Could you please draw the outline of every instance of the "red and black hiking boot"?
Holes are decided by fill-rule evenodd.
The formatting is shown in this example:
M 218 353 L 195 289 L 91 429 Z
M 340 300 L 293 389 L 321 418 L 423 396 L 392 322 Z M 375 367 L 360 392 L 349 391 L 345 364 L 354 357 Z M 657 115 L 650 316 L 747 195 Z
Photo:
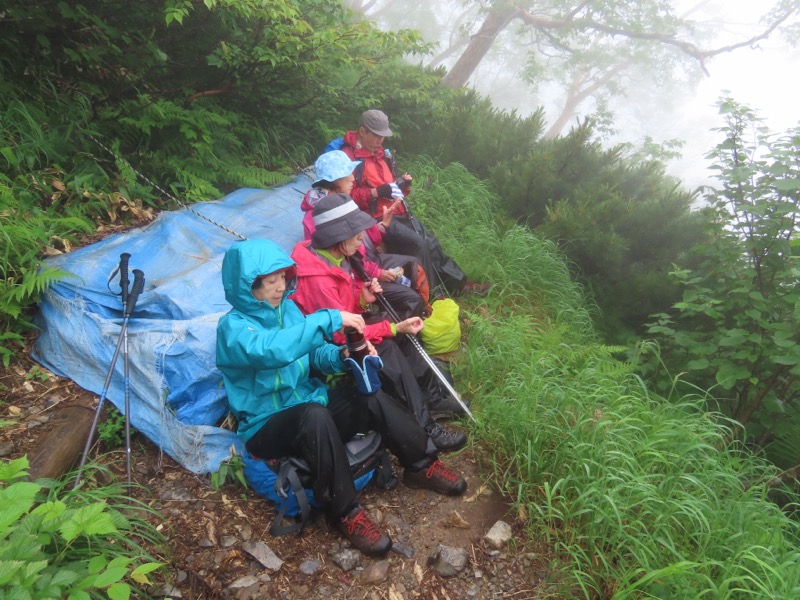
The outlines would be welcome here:
M 460 496 L 467 490 L 467 482 L 459 475 L 445 466 L 442 462 L 437 459 L 427 468 L 423 468 L 419 470 L 414 470 L 406 468 L 404 472 L 404 482 L 406 486 L 413 488 L 429 489 L 444 495 L 455 496 Z
M 338 528 L 360 552 L 367 556 L 382 557 L 391 549 L 392 539 L 387 535 L 369 518 L 361 507 L 357 507 L 339 521 Z

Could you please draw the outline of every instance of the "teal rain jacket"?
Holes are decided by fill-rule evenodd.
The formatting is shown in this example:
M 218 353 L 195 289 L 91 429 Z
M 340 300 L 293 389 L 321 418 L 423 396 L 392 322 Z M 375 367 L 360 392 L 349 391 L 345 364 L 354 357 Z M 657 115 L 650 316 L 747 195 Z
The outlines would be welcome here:
M 222 277 L 226 299 L 234 307 L 220 319 L 217 329 L 216 363 L 222 373 L 230 407 L 238 422 L 238 434 L 246 443 L 273 414 L 290 406 L 312 401 L 326 406 L 328 401 L 325 385 L 319 380 L 309 376 L 310 366 L 326 374 L 342 372 L 346 367 L 339 357 L 339 347 L 324 341 L 343 326 L 340 311 L 324 309 L 304 317 L 293 301 L 286 299 L 292 291 L 288 283 L 294 274 L 294 263 L 287 254 L 274 243 L 260 238 L 236 243 L 228 249 L 223 260 Z M 287 268 L 287 289 L 278 308 L 253 297 L 251 286 L 257 276 L 269 274 Z

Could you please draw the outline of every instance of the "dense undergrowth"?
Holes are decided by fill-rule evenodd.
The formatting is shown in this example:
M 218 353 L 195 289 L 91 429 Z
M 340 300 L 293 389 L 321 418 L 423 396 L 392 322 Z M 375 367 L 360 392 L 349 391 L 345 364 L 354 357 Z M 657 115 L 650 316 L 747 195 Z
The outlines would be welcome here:
M 436 210 L 435 230 L 458 261 L 475 267 L 469 275 L 496 281 L 495 291 L 479 306 L 465 309 L 469 336 L 455 367 L 456 378 L 472 398 L 479 421 L 475 431 L 498 486 L 515 500 L 520 514 L 526 517 L 531 540 L 545 538 L 553 551 L 566 596 L 592 598 L 795 598 L 800 596 L 800 558 L 797 523 L 768 498 L 770 480 L 777 470 L 736 442 L 736 424 L 706 410 L 700 397 L 662 397 L 649 391 L 630 365 L 618 359 L 620 349 L 601 344 L 594 331 L 582 292 L 576 287 L 555 247 L 521 227 L 497 219 L 499 199 L 456 165 L 439 171 L 429 165 L 415 164 L 413 169 L 435 179 L 425 191 L 417 190 L 418 213 Z M 457 196 L 444 191 L 458 189 Z
M 54 0 L 11 0 L 0 18 L 0 357 L 5 363 L 21 349 L 40 293 L 62 274 L 46 267 L 42 258 L 72 249 L 113 226 L 138 223 L 175 204 L 131 169 L 131 164 L 183 201 L 214 199 L 240 186 L 264 187 L 284 181 L 296 167 L 308 165 L 328 140 L 355 126 L 360 111 L 380 105 L 390 116 L 401 166 L 415 175 L 412 207 L 474 279 L 494 281 L 496 287 L 485 303 L 464 305 L 468 336 L 455 375 L 481 417 L 475 435 L 485 447 L 498 485 L 516 499 L 533 539 L 547 538 L 559 561 L 566 597 L 673 598 L 799 597 L 795 526 L 767 496 L 774 469 L 736 442 L 745 436 L 735 423 L 706 410 L 741 398 L 742 415 L 728 410 L 765 444 L 780 435 L 786 467 L 796 463 L 798 340 L 796 274 L 797 135 L 751 147 L 747 115 L 726 134 L 717 154 L 723 189 L 713 216 L 688 211 L 694 197 L 666 176 L 657 160 L 599 147 L 586 123 L 562 138 L 542 142 L 542 112 L 524 118 L 499 111 L 473 93 L 441 87 L 440 74 L 402 63 L 399 57 L 424 50 L 414 32 L 379 32 L 343 11 L 339 0 L 160 2 L 65 3 Z M 696 377 L 686 386 L 652 367 L 645 382 L 624 359 L 623 349 L 600 341 L 626 339 L 653 311 L 664 311 L 659 322 L 663 364 Z M 731 205 L 752 237 L 729 236 Z M 679 300 L 683 318 L 665 312 Z M 752 248 L 758 254 L 748 265 L 740 262 Z

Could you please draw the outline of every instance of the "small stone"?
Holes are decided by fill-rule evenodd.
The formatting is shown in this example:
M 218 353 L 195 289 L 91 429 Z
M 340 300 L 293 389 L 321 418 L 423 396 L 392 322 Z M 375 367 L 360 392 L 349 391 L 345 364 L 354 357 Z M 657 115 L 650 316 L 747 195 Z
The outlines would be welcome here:
M 17 416 L 21 415 L 22 411 L 22 409 L 21 408 L 16 406 L 11 405 L 7 407 L 8 414 L 11 416 Z
M 160 499 L 167 501 L 181 501 L 192 500 L 194 497 L 186 488 L 182 483 L 176 481 L 167 484 L 161 494 Z
M 229 588 L 233 589 L 237 589 L 246 588 L 259 583 L 259 580 L 253 576 L 250 575 L 241 577 L 233 582 L 229 584 Z
M 181 592 L 176 588 L 167 584 L 163 586 L 161 590 L 161 594 L 166 598 L 176 599 L 182 598 Z
M 236 544 L 238 540 L 235 536 L 225 535 L 220 537 L 220 545 L 224 548 L 228 548 Z
M 253 534 L 252 527 L 248 524 L 243 524 L 239 529 L 239 535 L 243 541 L 247 541 L 251 539 Z
M 387 579 L 390 563 L 386 560 L 380 560 L 370 565 L 361 575 L 361 579 L 368 584 L 378 584 L 383 582 Z
M 208 548 L 216 546 L 215 545 L 213 541 L 212 541 L 207 537 L 203 537 L 198 543 L 199 546 L 204 548 Z
M 10 455 L 14 450 L 14 442 L 8 442 L 6 443 L 0 444 L 0 457 L 4 457 Z
M 474 572 L 474 577 L 477 579 L 479 579 L 483 578 L 483 571 L 480 569 L 475 569 Z
M 180 584 L 187 580 L 188 576 L 188 575 L 185 571 L 181 570 L 179 570 L 176 575 L 176 583 Z
M 322 566 L 321 561 L 314 559 L 304 561 L 300 564 L 299 569 L 302 573 L 308 576 L 313 576 L 318 573 Z
M 281 568 L 283 561 L 277 557 L 273 551 L 262 541 L 248 541 L 243 543 L 242 548 L 252 556 L 265 567 L 273 571 L 277 571 Z
M 512 530 L 510 525 L 501 520 L 496 522 L 484 537 L 485 541 L 494 548 L 499 549 L 505 546 L 512 536 Z
M 456 575 L 465 568 L 468 560 L 468 551 L 464 548 L 458 548 L 447 546 L 440 544 L 428 559 L 428 564 L 443 577 L 451 577 Z
M 361 553 L 353 549 L 346 549 L 333 555 L 332 558 L 333 562 L 341 569 L 346 572 L 350 571 L 360 564 L 361 560 Z
M 391 550 L 407 558 L 413 558 L 415 553 L 415 549 L 411 546 L 407 545 L 397 542 L 393 542 Z

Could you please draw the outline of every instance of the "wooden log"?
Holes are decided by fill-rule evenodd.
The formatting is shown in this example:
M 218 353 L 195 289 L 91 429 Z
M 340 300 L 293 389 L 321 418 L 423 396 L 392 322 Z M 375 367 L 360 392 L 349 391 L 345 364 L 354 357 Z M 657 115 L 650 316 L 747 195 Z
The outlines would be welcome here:
M 52 421 L 52 427 L 48 433 L 37 441 L 37 447 L 31 453 L 29 457 L 29 475 L 32 480 L 39 478 L 58 478 L 72 468 L 79 459 L 85 445 L 94 415 L 94 410 L 81 406 L 74 405 L 60 410 Z

